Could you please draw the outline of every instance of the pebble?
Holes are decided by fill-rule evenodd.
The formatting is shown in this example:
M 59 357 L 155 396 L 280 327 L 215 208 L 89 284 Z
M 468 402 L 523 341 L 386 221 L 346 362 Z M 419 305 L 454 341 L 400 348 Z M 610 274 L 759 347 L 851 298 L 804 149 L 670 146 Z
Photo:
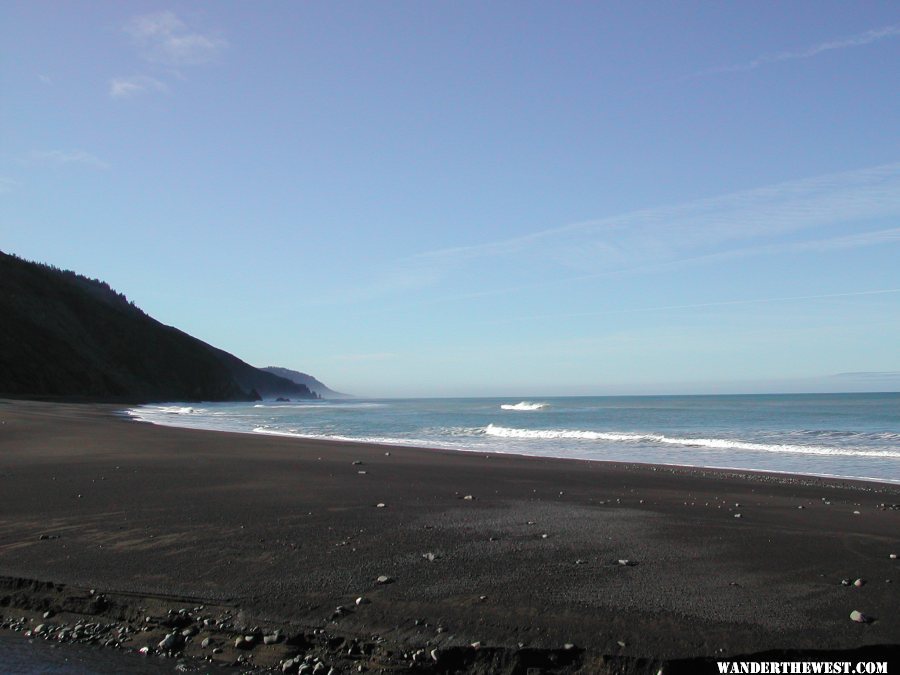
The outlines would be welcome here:
M 736 513 L 735 515 L 734 513 L 734 518 L 742 518 L 742 514 L 738 513 Z
M 201 643 L 201 648 L 208 648 L 211 642 L 211 638 L 207 637 L 206 636 Z
M 542 539 L 546 539 L 550 536 L 546 533 L 543 533 L 541 536 Z
M 470 500 L 468 501 L 474 500 L 474 496 L 472 495 L 466 495 L 462 498 L 465 500 Z
M 627 559 L 619 559 L 617 562 L 618 565 L 625 566 L 636 566 L 638 562 Z
M 163 638 L 158 644 L 158 648 L 163 651 L 169 651 L 175 648 L 178 643 L 178 637 L 176 633 L 170 633 Z
M 858 588 L 863 586 L 867 582 L 861 578 L 857 578 L 853 583 L 854 586 Z
M 363 463 L 363 462 L 359 460 L 356 460 L 351 463 L 354 465 L 362 465 Z
M 482 647 L 482 643 L 479 641 L 478 641 L 471 643 L 470 646 L 475 649 L 478 649 Z
M 570 650 L 575 649 L 575 644 L 573 643 L 565 643 L 564 645 L 564 649 L 566 650 Z
M 889 559 L 895 560 L 896 558 L 897 560 L 897 554 L 893 553 L 889 554 Z
M 378 508 L 385 508 L 386 506 L 386 504 L 382 502 L 380 502 L 375 506 Z
M 850 619 L 855 622 L 860 623 L 867 623 L 871 620 L 867 616 L 858 610 L 855 610 L 850 613 Z
M 367 473 L 367 471 L 361 470 L 357 472 L 359 473 L 357 474 L 362 475 L 366 475 Z
M 279 642 L 279 636 L 274 634 L 273 634 L 263 636 L 263 644 L 268 645 L 275 644 Z
M 381 575 L 375 580 L 379 584 L 388 584 L 393 582 L 395 580 L 389 576 L 385 575 Z
M 359 606 L 372 603 L 371 602 L 368 598 L 366 598 L 361 596 L 356 599 L 355 603 L 358 607 Z
M 432 552 L 426 552 L 421 556 L 429 562 L 434 562 L 439 556 Z

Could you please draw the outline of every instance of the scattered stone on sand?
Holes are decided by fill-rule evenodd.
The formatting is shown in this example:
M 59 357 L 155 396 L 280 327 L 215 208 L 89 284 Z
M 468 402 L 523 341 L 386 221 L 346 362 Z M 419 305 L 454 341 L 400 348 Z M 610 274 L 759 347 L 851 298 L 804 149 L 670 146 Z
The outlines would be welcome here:
M 740 519 L 741 517 L 742 519 L 742 514 L 740 513 L 736 513 L 735 515 L 734 513 L 734 518 Z
M 361 596 L 362 597 L 358 597 L 355 601 L 355 604 L 358 606 L 369 604 L 371 604 L 371 602 L 368 598 Z
M 860 578 L 857 578 L 853 583 L 854 586 L 858 588 L 863 586 L 866 583 L 864 579 Z
M 868 616 L 857 610 L 853 610 L 850 614 L 850 619 L 855 622 L 860 623 L 868 623 L 872 620 Z
M 393 578 L 387 575 L 381 575 L 377 577 L 376 582 L 383 585 L 392 583 L 394 580 Z
M 178 645 L 179 641 L 177 633 L 173 633 L 167 634 L 158 644 L 158 648 L 163 651 L 169 651 L 173 649 Z

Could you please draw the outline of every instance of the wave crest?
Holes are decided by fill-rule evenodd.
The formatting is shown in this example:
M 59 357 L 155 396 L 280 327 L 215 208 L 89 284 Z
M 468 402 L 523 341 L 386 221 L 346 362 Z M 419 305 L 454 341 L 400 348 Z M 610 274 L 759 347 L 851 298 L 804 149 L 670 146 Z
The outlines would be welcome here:
M 501 404 L 500 408 L 504 410 L 519 411 L 533 411 L 542 409 L 548 406 L 544 403 L 538 403 L 526 401 L 522 401 L 515 404 Z
M 808 445 L 755 443 L 737 440 L 717 438 L 693 438 L 671 437 L 659 434 L 645 434 L 573 430 L 521 429 L 509 428 L 490 424 L 483 430 L 486 435 L 498 437 L 540 440 L 565 439 L 597 441 L 626 442 L 643 442 L 714 449 L 818 455 L 895 458 L 900 458 L 900 451 L 853 448 L 842 448 Z

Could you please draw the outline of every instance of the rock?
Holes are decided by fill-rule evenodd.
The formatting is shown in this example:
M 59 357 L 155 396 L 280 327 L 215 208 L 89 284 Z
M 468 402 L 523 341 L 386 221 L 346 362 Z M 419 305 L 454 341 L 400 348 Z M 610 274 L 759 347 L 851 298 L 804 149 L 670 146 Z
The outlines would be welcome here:
M 472 495 L 466 495 L 462 498 L 465 500 L 470 500 L 468 501 L 474 500 L 474 496 Z
M 575 644 L 573 643 L 567 643 L 564 645 L 564 649 L 567 650 L 571 650 L 575 649 Z
M 427 552 L 422 555 L 423 558 L 430 562 L 434 562 L 439 556 L 432 552 Z
M 252 649 L 255 639 L 251 634 L 247 636 L 239 636 L 235 638 L 234 647 L 237 649 L 247 650 Z
M 272 634 L 263 636 L 263 644 L 268 645 L 275 644 L 279 642 L 279 636 Z
M 145 647 L 141 647 L 138 651 L 138 653 L 145 656 L 149 654 L 151 649 L 147 646 L 143 646 Z
M 48 610 L 43 613 L 42 618 L 45 619 L 52 618 L 50 617 L 54 616 L 54 612 L 52 610 Z
M 618 646 L 622 648 L 624 648 L 627 646 L 625 642 L 623 641 L 617 641 Z
M 851 584 L 851 580 L 848 578 L 846 578 L 841 580 L 841 585 L 844 586 L 850 586 Z
M 638 563 L 634 561 L 627 559 L 619 559 L 617 562 L 618 565 L 623 566 L 636 566 Z
M 42 623 L 37 626 L 32 630 L 33 634 L 38 635 L 42 634 L 48 630 L 49 628 L 47 625 Z
M 861 578 L 857 578 L 853 583 L 854 586 L 858 588 L 863 586 L 867 582 Z
M 206 648 L 208 648 L 211 642 L 211 638 L 209 637 L 205 637 L 201 643 L 201 647 L 205 649 Z
M 284 660 L 281 667 L 282 673 L 295 673 L 299 665 L 298 660 L 294 658 Z
M 354 465 L 362 465 L 363 463 L 363 462 L 359 460 L 356 460 L 351 463 Z
M 212 651 L 213 654 L 218 655 L 216 654 L 221 654 L 223 651 L 223 649 L 219 647 L 215 647 Z
M 482 643 L 479 641 L 477 641 L 470 644 L 470 646 L 474 649 L 479 649 L 482 647 Z
M 438 662 L 439 660 L 440 654 L 438 650 L 439 649 L 435 649 L 431 650 L 430 655 L 433 661 Z
M 576 565 L 581 565 L 586 564 L 586 561 L 581 559 L 577 559 L 575 562 Z
M 371 602 L 368 598 L 364 597 L 358 597 L 354 603 L 358 606 L 369 604 L 371 604 Z
M 897 554 L 893 553 L 892 553 L 890 554 L 889 555 L 889 559 L 896 560 L 897 558 Z
M 386 504 L 382 502 L 380 502 L 375 506 L 378 508 L 385 508 L 386 506 Z
M 176 648 L 180 641 L 178 634 L 173 632 L 165 636 L 158 644 L 158 648 L 163 651 L 170 651 Z
M 850 614 L 850 619 L 855 622 L 860 623 L 868 623 L 872 620 L 868 616 L 857 610 L 853 610 Z
M 541 536 L 542 539 L 546 539 L 550 536 L 546 533 L 543 533 Z
M 394 579 L 392 577 L 385 575 L 380 575 L 376 580 L 377 583 L 382 585 L 387 584 L 393 583 Z
M 362 470 L 357 472 L 359 473 L 357 474 L 362 475 L 366 475 L 367 473 L 367 471 Z
M 391 453 L 389 452 L 385 452 L 385 456 L 391 456 Z
M 742 514 L 740 513 L 736 513 L 735 515 L 734 513 L 734 518 L 742 518 Z

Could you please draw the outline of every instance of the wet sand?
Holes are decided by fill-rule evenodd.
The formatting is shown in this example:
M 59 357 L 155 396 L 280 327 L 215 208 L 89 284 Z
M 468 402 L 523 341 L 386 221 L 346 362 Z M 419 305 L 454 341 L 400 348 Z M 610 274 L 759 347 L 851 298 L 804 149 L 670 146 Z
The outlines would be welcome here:
M 602 656 L 657 661 L 750 654 L 768 650 L 845 650 L 874 645 L 900 645 L 900 561 L 888 555 L 900 553 L 900 486 L 809 477 L 468 453 L 167 428 L 126 420 L 111 406 L 2 401 L 0 413 L 0 575 L 12 579 L 36 579 L 138 598 L 165 596 L 230 607 L 246 622 L 350 636 L 380 636 L 398 650 L 459 648 L 480 641 L 482 648 L 559 649 L 576 644 L 582 665 Z M 849 620 L 854 609 L 873 619 L 866 624 Z M 841 584 L 860 578 L 862 587 Z M 372 601 L 356 607 L 359 595 Z

